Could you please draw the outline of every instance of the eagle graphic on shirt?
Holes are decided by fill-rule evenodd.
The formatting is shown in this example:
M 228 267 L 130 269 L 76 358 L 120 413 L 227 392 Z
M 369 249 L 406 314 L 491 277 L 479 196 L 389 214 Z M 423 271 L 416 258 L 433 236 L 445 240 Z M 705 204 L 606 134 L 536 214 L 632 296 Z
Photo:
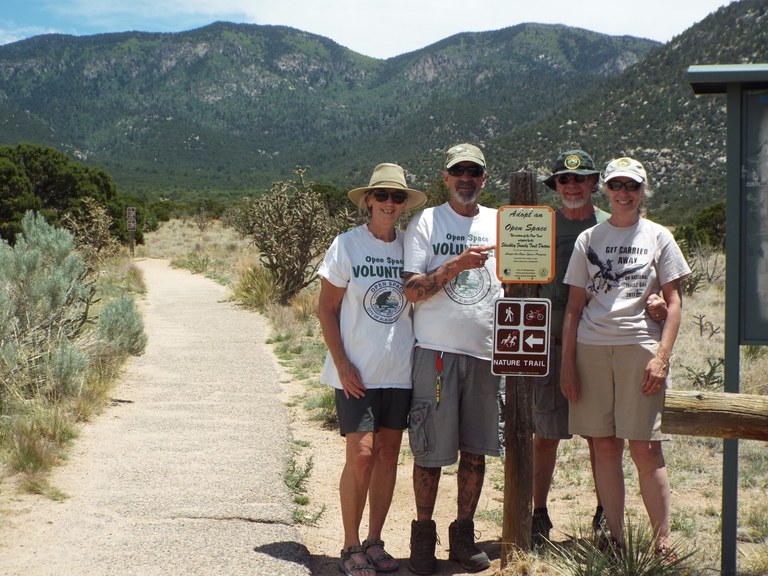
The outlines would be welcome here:
M 588 247 L 587 257 L 590 263 L 600 268 L 592 277 L 592 284 L 588 286 L 588 290 L 594 293 L 602 291 L 606 294 L 620 285 L 620 280 L 624 277 L 640 270 L 646 265 L 644 263 L 619 270 L 613 270 L 613 259 L 607 259 L 604 263 L 591 247 Z

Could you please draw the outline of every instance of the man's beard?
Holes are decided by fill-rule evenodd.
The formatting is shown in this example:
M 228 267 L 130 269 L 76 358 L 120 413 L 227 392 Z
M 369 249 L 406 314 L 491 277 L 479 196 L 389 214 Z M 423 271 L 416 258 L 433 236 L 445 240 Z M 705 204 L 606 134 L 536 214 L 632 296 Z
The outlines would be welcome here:
M 481 192 L 481 188 L 476 188 L 471 196 L 467 196 L 463 195 L 456 189 L 452 194 L 454 200 L 463 205 L 470 205 L 475 203 Z
M 563 198 L 562 202 L 565 207 L 569 209 L 575 209 L 580 208 L 586 205 L 589 201 L 589 198 L 581 197 L 577 199 Z

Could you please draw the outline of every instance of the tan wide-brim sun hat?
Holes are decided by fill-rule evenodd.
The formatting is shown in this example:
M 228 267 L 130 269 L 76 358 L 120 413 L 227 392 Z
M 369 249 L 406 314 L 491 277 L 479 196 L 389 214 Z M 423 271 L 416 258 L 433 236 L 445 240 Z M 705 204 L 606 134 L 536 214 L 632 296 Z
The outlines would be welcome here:
M 413 210 L 425 204 L 427 200 L 426 195 L 422 192 L 407 187 L 404 171 L 402 167 L 396 164 L 388 163 L 381 163 L 375 167 L 368 186 L 353 189 L 348 192 L 348 198 L 357 206 L 363 210 L 367 209 L 364 200 L 368 191 L 377 189 L 400 190 L 407 192 L 408 197 L 405 203 L 404 210 Z

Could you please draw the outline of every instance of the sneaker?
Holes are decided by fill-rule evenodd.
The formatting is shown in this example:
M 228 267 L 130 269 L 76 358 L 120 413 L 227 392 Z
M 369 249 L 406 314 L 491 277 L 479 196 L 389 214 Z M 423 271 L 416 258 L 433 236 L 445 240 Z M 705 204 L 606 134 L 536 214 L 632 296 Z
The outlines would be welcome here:
M 437 539 L 436 525 L 433 520 L 423 521 L 412 520 L 410 543 L 411 553 L 409 561 L 409 568 L 411 572 L 420 575 L 432 575 L 436 570 L 436 566 L 437 560 L 435 554 Z
M 602 506 L 598 506 L 592 520 L 593 542 L 598 549 L 604 549 L 610 541 L 609 530 Z
M 661 543 L 656 547 L 655 552 L 656 556 L 660 558 L 663 563 L 671 565 L 675 565 L 680 563 L 680 559 L 676 552 L 670 546 L 665 543 Z
M 602 506 L 598 505 L 592 520 L 592 528 L 593 534 L 597 535 L 600 532 L 608 532 L 607 523 Z
M 614 537 L 607 537 L 607 534 L 597 547 L 597 549 L 614 562 L 619 562 L 626 553 L 626 545 Z
M 532 523 L 532 533 L 531 542 L 534 549 L 544 546 L 549 539 L 550 535 L 550 531 L 553 526 L 548 515 L 547 508 L 539 508 L 534 509 Z
M 486 553 L 476 547 L 475 543 L 474 524 L 473 520 L 462 520 L 456 519 L 449 527 L 449 560 L 457 561 L 461 564 L 463 568 L 471 572 L 478 572 L 486 569 L 490 567 L 490 561 Z

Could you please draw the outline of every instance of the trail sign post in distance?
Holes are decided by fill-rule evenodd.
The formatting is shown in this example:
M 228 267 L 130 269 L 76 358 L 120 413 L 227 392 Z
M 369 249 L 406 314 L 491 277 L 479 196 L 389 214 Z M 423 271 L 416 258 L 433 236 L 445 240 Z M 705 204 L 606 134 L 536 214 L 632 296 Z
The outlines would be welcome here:
M 496 301 L 494 319 L 494 340 L 492 360 L 492 374 L 497 375 L 518 375 L 543 377 L 549 375 L 549 329 L 551 304 L 550 300 L 542 298 L 517 299 L 509 298 L 501 298 Z

